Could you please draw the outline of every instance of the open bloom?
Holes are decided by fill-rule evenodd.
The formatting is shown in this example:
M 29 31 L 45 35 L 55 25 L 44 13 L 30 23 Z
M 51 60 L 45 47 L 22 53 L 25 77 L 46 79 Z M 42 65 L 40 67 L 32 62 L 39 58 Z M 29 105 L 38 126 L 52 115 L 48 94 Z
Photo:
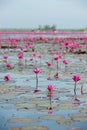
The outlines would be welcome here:
M 54 76 L 55 79 L 58 79 L 59 77 L 57 72 Z
M 41 70 L 37 68 L 36 68 L 32 71 L 36 74 L 42 73 L 41 72 Z
M 72 77 L 74 78 L 73 79 L 75 83 L 74 89 L 74 93 L 76 93 L 76 85 L 79 80 L 80 80 L 80 76 L 76 75 Z
M 55 61 L 58 61 L 59 60 L 59 56 L 57 55 L 55 55 L 54 58 Z
M 8 56 L 6 55 L 2 57 L 7 60 L 8 58 Z
M 75 75 L 74 77 L 73 75 L 73 80 L 76 82 L 80 80 L 80 76 L 79 75 Z
M 40 55 L 37 57 L 41 59 L 42 57 L 42 55 Z
M 50 84 L 49 84 L 47 88 L 49 92 L 53 92 L 54 90 L 54 85 Z
M 4 76 L 5 81 L 10 81 L 11 78 L 9 74 L 8 74 Z
M 24 56 L 20 55 L 19 54 L 18 59 L 22 60 L 24 58 L 22 57 Z
M 18 58 L 18 59 L 22 60 L 23 58 L 23 52 L 21 52 L 23 51 L 19 52 L 17 56 Z
M 12 65 L 10 64 L 12 63 L 7 63 L 6 66 L 9 70 L 10 69 Z
M 48 62 L 46 62 L 48 66 L 48 67 L 52 66 L 52 63 Z
M 32 71 L 36 74 L 36 88 L 34 92 L 35 93 L 39 92 L 41 90 L 38 90 L 38 74 L 42 71 L 40 69 L 36 68 Z
M 31 61 L 35 60 L 31 57 L 30 60 Z
M 63 64 L 67 65 L 68 63 L 68 61 L 67 60 L 63 60 Z
M 33 56 L 36 57 L 37 55 L 36 51 L 35 53 L 34 51 Z

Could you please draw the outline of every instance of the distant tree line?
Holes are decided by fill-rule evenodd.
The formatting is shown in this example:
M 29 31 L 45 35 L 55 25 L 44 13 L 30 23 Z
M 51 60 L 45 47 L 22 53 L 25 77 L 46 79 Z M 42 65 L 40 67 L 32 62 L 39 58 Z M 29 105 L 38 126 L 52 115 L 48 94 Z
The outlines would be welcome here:
M 47 25 L 43 25 L 45 26 L 39 25 L 37 29 L 43 31 L 52 31 L 56 30 L 56 25 L 51 25 L 53 26 Z

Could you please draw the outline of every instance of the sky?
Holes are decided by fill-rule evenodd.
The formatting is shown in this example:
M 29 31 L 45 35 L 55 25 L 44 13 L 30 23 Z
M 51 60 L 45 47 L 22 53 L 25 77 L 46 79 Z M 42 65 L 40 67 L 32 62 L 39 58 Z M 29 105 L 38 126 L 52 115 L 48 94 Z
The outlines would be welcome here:
M 87 0 L 0 0 L 0 28 L 4 29 L 7 28 L 25 29 L 31 29 L 38 28 L 39 25 L 43 26 L 46 25 L 53 26 L 51 25 L 56 25 L 56 28 L 59 29 L 82 29 L 87 28 Z

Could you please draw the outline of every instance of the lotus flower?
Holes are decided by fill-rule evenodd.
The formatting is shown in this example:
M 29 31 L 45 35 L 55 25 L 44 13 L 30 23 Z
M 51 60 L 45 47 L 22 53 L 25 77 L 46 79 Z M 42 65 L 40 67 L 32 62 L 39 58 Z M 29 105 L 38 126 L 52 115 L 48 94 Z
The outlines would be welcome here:
M 30 60 L 31 61 L 35 60 L 31 57 Z
M 52 114 L 53 113 L 52 102 L 53 93 L 54 89 L 54 85 L 50 84 L 47 86 L 48 92 L 48 96 L 50 100 L 50 103 L 49 112 L 47 113 Z
M 57 80 L 59 77 L 57 72 L 54 76 L 55 79 Z
M 6 55 L 4 56 L 3 57 L 6 62 L 7 62 L 8 58 L 8 56 Z
M 6 66 L 8 69 L 11 69 L 12 66 L 11 63 L 7 63 Z
M 74 90 L 74 94 L 76 90 L 76 83 L 80 80 L 80 76 L 79 75 L 75 75 L 74 77 L 73 75 L 73 79 L 75 83 Z
M 5 81 L 10 81 L 11 78 L 9 74 L 8 74 L 4 76 Z
M 22 60 L 23 59 L 23 55 L 18 55 L 18 59 Z
M 32 71 L 36 74 L 38 74 L 42 71 L 41 70 L 37 68 Z
M 50 84 L 49 84 L 47 88 L 49 92 L 53 92 L 54 90 L 54 85 Z
M 34 51 L 33 56 L 36 57 L 37 55 L 36 51 L 35 53 Z
M 80 76 L 76 75 L 74 77 L 73 75 L 73 80 L 76 82 L 80 80 Z
M 8 58 L 8 56 L 6 55 L 2 57 L 7 60 Z
M 67 65 L 68 63 L 68 61 L 67 60 L 63 60 L 63 64 Z
M 38 89 L 38 74 L 41 73 L 41 70 L 37 68 L 36 67 L 33 71 L 36 75 L 36 88 L 34 92 L 35 93 L 41 91 L 39 90 Z

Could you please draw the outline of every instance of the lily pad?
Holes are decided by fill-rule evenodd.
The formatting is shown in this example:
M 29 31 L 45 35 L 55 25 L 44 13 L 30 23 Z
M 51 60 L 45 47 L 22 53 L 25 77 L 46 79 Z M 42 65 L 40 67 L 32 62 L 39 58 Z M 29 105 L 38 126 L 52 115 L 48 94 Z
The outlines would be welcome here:
M 56 121 L 64 118 L 64 116 L 61 116 L 57 115 L 59 116 L 54 115 L 52 116 L 44 116 L 40 117 L 41 119 L 52 120 L 56 120 Z
M 65 125 L 71 125 L 75 122 L 73 120 L 69 119 L 64 119 L 57 121 L 58 124 Z
M 22 127 L 21 130 L 48 130 L 48 128 L 44 126 L 25 126 L 27 127 Z
M 58 109 L 63 110 L 71 110 L 76 109 L 75 105 L 73 104 L 60 104 Z
M 75 114 L 70 114 L 70 116 L 73 121 L 82 122 L 87 122 L 87 113 L 73 113 Z
M 38 120 L 37 119 L 29 118 L 15 118 L 8 121 L 11 123 L 28 123 L 37 122 Z
M 79 111 L 82 112 L 87 113 L 87 108 L 83 108 Z
M 21 130 L 21 128 L 10 128 L 10 130 Z

